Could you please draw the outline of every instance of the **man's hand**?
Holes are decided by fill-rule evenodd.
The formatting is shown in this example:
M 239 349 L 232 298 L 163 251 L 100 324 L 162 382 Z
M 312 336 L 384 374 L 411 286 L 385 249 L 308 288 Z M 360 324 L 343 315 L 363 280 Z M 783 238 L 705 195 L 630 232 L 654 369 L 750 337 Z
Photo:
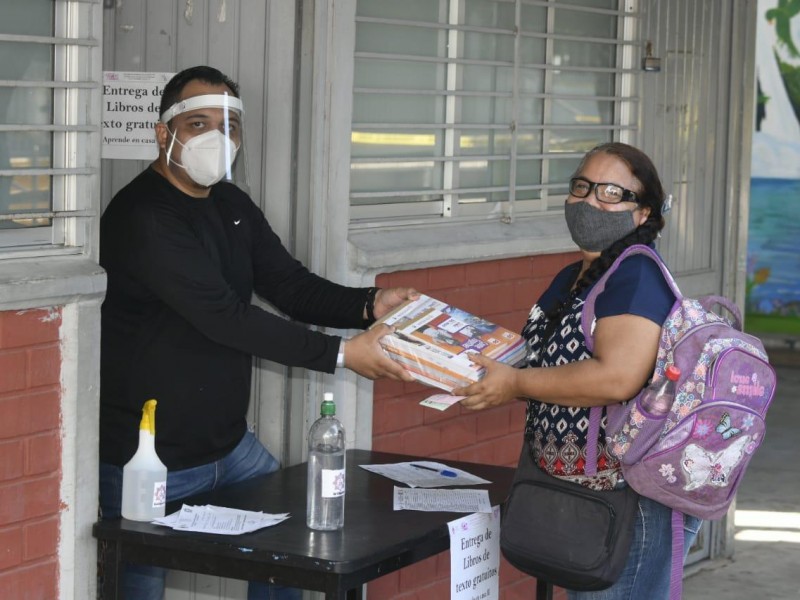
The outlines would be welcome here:
M 415 378 L 398 363 L 390 359 L 380 344 L 378 340 L 384 336 L 391 333 L 394 329 L 384 324 L 379 324 L 368 330 L 355 336 L 348 340 L 344 341 L 345 366 L 360 375 L 372 380 L 386 377 L 395 380 L 412 382 Z
M 379 319 L 396 307 L 408 300 L 416 300 L 419 296 L 419 292 L 412 288 L 395 287 L 393 288 L 379 289 L 375 296 L 373 313 L 376 319 Z

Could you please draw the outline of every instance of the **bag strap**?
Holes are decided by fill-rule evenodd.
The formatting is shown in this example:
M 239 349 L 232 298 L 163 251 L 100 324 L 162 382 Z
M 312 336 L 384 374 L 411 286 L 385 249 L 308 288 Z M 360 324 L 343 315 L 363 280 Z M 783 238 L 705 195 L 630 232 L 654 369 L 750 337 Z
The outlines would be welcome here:
M 671 560 L 670 591 L 669 600 L 681 600 L 682 592 L 682 586 L 684 551 L 684 516 L 682 512 L 673 509 L 671 521 L 672 529 L 672 549 Z
M 583 306 L 581 324 L 585 337 L 588 350 L 593 352 L 593 326 L 595 318 L 595 299 L 604 291 L 608 279 L 618 268 L 623 260 L 633 255 L 640 254 L 647 256 L 658 265 L 671 290 L 679 301 L 683 298 L 679 288 L 668 268 L 656 251 L 650 247 L 642 244 L 636 244 L 626 248 L 594 285 L 587 296 Z M 719 303 L 729 310 L 728 304 L 730 304 L 726 299 L 717 296 L 709 298 L 712 304 Z M 734 309 L 738 315 L 738 309 Z
M 671 273 L 657 252 L 650 247 L 642 244 L 635 244 L 625 249 L 594 285 L 587 296 L 582 309 L 581 326 L 584 333 L 585 341 L 588 351 L 593 352 L 593 327 L 595 319 L 595 300 L 605 289 L 606 284 L 611 275 L 618 269 L 623 260 L 633 255 L 642 254 L 653 260 L 659 267 L 671 290 L 675 295 L 677 300 L 681 299 L 682 295 Z M 595 406 L 590 408 L 590 416 L 587 434 L 587 455 L 585 467 L 585 473 L 590 476 L 596 475 L 597 469 L 597 442 L 603 410 L 603 406 Z

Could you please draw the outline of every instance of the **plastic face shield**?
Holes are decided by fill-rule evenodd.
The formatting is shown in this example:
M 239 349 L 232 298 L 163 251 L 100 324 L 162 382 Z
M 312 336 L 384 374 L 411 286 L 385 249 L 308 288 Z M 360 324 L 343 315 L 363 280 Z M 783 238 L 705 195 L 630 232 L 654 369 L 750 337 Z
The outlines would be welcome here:
M 240 98 L 225 93 L 223 94 L 207 94 L 190 97 L 175 103 L 165 111 L 160 120 L 168 127 L 171 136 L 177 133 L 175 129 L 169 126 L 169 121 L 181 114 L 206 108 L 221 109 L 223 118 L 220 130 L 225 136 L 233 141 L 238 140 L 238 151 L 232 165 L 229 155 L 226 159 L 226 164 L 230 165 L 223 179 L 233 183 L 249 194 L 249 179 L 247 171 L 247 156 L 243 123 L 243 104 Z M 184 143 L 187 140 L 178 140 Z

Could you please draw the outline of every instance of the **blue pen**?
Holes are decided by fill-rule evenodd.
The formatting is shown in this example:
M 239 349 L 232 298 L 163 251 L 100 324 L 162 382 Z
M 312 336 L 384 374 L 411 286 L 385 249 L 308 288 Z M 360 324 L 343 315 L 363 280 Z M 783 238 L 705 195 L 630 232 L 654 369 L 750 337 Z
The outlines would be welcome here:
M 422 465 L 412 463 L 411 466 L 420 469 L 436 472 L 443 476 L 448 477 L 457 477 L 457 473 L 453 471 L 445 469 L 441 470 L 434 468 Z

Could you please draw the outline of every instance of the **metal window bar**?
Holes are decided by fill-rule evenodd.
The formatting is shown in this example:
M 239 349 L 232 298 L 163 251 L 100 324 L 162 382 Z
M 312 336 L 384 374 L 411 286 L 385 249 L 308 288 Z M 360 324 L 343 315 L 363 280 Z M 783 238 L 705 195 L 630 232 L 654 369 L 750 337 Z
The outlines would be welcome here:
M 19 220 L 24 220 L 43 219 L 69 217 L 82 218 L 97 216 L 97 211 L 93 210 L 74 210 L 70 211 L 46 211 L 28 212 L 8 214 L 0 214 L 0 221 Z
M 366 53 L 356 57 L 384 61 L 398 61 L 428 63 L 435 63 L 445 65 L 454 64 L 460 66 L 513 67 L 514 62 L 489 60 L 455 58 L 449 60 L 443 57 L 420 57 L 412 55 L 406 55 Z M 603 67 L 566 65 L 558 65 L 546 63 L 531 63 L 521 62 L 520 66 L 527 69 L 533 69 L 595 73 L 638 73 L 638 68 Z
M 565 4 L 557 0 L 544 0 L 540 1 L 532 0 L 522 0 L 522 4 L 529 6 L 537 6 L 551 8 L 556 8 L 560 10 L 567 10 L 584 13 L 589 13 L 612 16 L 622 14 L 624 8 L 613 9 L 609 9 L 587 6 L 583 6 L 575 4 Z M 497 0 L 502 2 L 503 0 Z
M 99 46 L 99 41 L 93 38 L 76 38 L 62 37 L 40 36 L 12 34 L 4 34 L 0 33 L 0 42 L 29 43 L 51 45 L 63 45 L 78 46 L 95 47 Z
M 446 32 L 446 51 L 447 63 L 445 73 L 445 87 L 448 92 L 455 90 L 460 82 L 459 73 L 456 62 L 460 54 L 460 45 L 464 40 L 457 28 L 448 28 Z M 445 163 L 442 176 L 443 187 L 448 190 L 452 190 L 458 186 L 458 171 L 454 169 L 454 163 L 450 161 Z M 457 196 L 451 191 L 442 193 L 442 217 L 452 217 L 454 204 L 457 203 Z M 455 122 L 458 117 L 456 97 L 449 94 L 445 99 L 445 119 L 447 123 Z M 455 153 L 456 142 L 455 135 L 455 129 L 445 129 L 444 146 L 444 157 L 452 157 Z M 457 22 L 461 19 L 463 7 L 461 0 L 451 0 L 447 16 L 448 22 Z M 440 3 L 440 9 L 444 8 Z
M 577 4 L 566 4 L 557 0 L 523 0 L 519 3 L 518 0 L 495 0 L 496 4 L 515 4 L 546 8 L 555 8 L 559 10 L 566 10 L 575 12 L 597 14 L 610 16 L 627 14 L 638 17 L 641 14 L 633 7 L 628 11 L 623 7 L 616 9 L 610 9 L 579 5 Z M 407 19 L 402 19 L 375 17 L 371 17 L 360 15 L 356 15 L 356 22 L 370 22 L 413 25 L 423 24 L 426 22 Z
M 101 131 L 98 125 L 67 125 L 45 124 L 26 124 L 22 125 L 12 124 L 2 124 L 0 127 L 0 132 L 60 132 L 93 133 Z
M 510 160 L 509 154 L 498 154 L 496 155 L 467 155 L 445 156 L 435 156 L 420 158 L 409 157 L 408 159 L 399 159 L 395 157 L 372 157 L 352 158 L 351 163 L 358 165 L 370 165 L 374 163 L 385 163 L 398 164 L 408 166 L 438 162 L 445 162 L 506 161 Z M 530 160 L 548 158 L 571 159 L 583 157 L 583 153 L 558 152 L 549 154 L 537 153 L 517 154 L 518 160 Z
M 465 123 L 392 123 L 383 122 L 379 123 L 354 123 L 353 128 L 359 130 L 381 130 L 390 128 L 396 130 L 456 130 L 460 129 L 471 130 L 479 130 L 500 131 L 509 129 L 509 124 Z M 568 130 L 614 130 L 635 129 L 636 125 L 606 124 L 562 124 L 542 123 L 540 124 L 517 125 L 521 130 L 545 130 L 549 129 Z
M 471 194 L 491 192 L 503 192 L 509 190 L 509 186 L 503 185 L 501 186 L 482 186 L 458 188 L 418 189 L 397 190 L 370 192 L 357 192 L 351 194 L 351 198 L 384 198 L 398 196 L 443 195 L 447 193 L 462 194 Z M 555 184 L 537 184 L 519 185 L 516 189 L 523 190 L 565 189 L 566 183 L 557 183 Z
M 468 91 L 464 90 L 450 90 L 444 89 L 440 90 L 420 89 L 374 88 L 354 87 L 354 93 L 359 94 L 413 95 L 439 97 L 449 95 L 460 97 L 471 97 L 478 98 L 483 97 L 512 98 L 513 92 Z M 578 100 L 611 101 L 625 103 L 640 102 L 640 97 L 632 92 L 628 95 L 588 96 L 576 94 L 519 92 L 519 98 L 562 100 Z
M 95 175 L 99 174 L 99 170 L 95 168 L 20 168 L 18 169 L 0 169 L 0 176 L 51 176 L 86 175 Z
M 42 88 L 54 88 L 77 89 L 94 89 L 98 86 L 95 82 L 85 81 L 56 81 L 50 80 L 42 81 L 20 80 L 0 80 L 0 87 L 12 87 L 19 88 L 23 87 Z
M 619 16 L 618 30 L 622 32 L 623 38 L 636 40 L 638 21 L 632 16 L 635 5 L 621 0 L 621 4 L 626 14 Z M 635 80 L 632 74 L 624 71 L 617 79 L 615 86 L 616 95 L 622 97 L 634 95 Z M 628 71 L 630 66 L 635 64 L 634 47 L 630 45 L 624 45 L 617 48 L 617 66 L 621 69 Z M 619 101 L 615 103 L 614 111 L 615 121 L 623 123 L 630 123 L 634 120 L 633 107 L 630 103 Z M 621 141 L 630 142 L 632 137 L 625 134 L 630 130 L 626 130 L 621 136 Z
M 452 62 L 461 65 L 491 66 L 508 67 L 513 66 L 513 60 L 470 58 L 463 58 L 459 57 L 449 58 L 445 56 L 428 56 L 417 54 L 393 53 L 378 52 L 365 50 L 360 50 L 353 53 L 356 60 L 368 61 L 372 60 L 377 61 L 394 62 L 398 61 L 425 64 L 448 64 Z M 546 62 L 529 62 L 521 61 L 520 65 L 531 68 L 538 67 L 555 69 L 566 68 L 567 65 L 556 65 Z M 614 48 L 625 47 L 638 48 L 639 43 L 630 42 L 626 44 L 605 44 Z M 572 68 L 593 71 L 602 67 L 590 66 L 578 66 Z M 559 41 L 550 36 L 541 35 L 542 41 Z M 518 34 L 520 38 L 529 37 L 522 32 Z M 608 67 L 612 70 L 620 70 L 619 68 Z M 585 38 L 580 42 L 588 42 Z
M 604 73 L 620 75 L 639 73 L 639 69 L 634 67 L 594 67 L 570 65 L 558 65 L 543 63 L 520 63 L 520 68 L 548 71 L 580 72 L 589 73 Z M 472 59 L 458 59 L 448 60 L 441 58 L 420 60 L 413 57 L 394 55 L 371 56 L 381 61 L 402 61 L 426 63 L 436 63 L 444 65 L 495 67 L 513 68 L 515 63 L 506 61 L 495 61 Z M 479 95 L 502 94 L 502 92 L 473 92 L 465 90 L 452 90 L 452 93 L 465 95 L 472 94 Z M 395 93 L 415 93 L 417 90 L 406 88 L 383 88 L 387 91 Z M 445 94 L 446 90 L 428 90 L 427 93 L 434 93 Z M 597 96 L 578 96 L 585 99 L 597 99 Z M 380 89 L 382 88 L 367 88 L 354 88 L 354 91 L 364 89 Z M 558 94 L 549 94 L 553 96 L 558 96 Z

